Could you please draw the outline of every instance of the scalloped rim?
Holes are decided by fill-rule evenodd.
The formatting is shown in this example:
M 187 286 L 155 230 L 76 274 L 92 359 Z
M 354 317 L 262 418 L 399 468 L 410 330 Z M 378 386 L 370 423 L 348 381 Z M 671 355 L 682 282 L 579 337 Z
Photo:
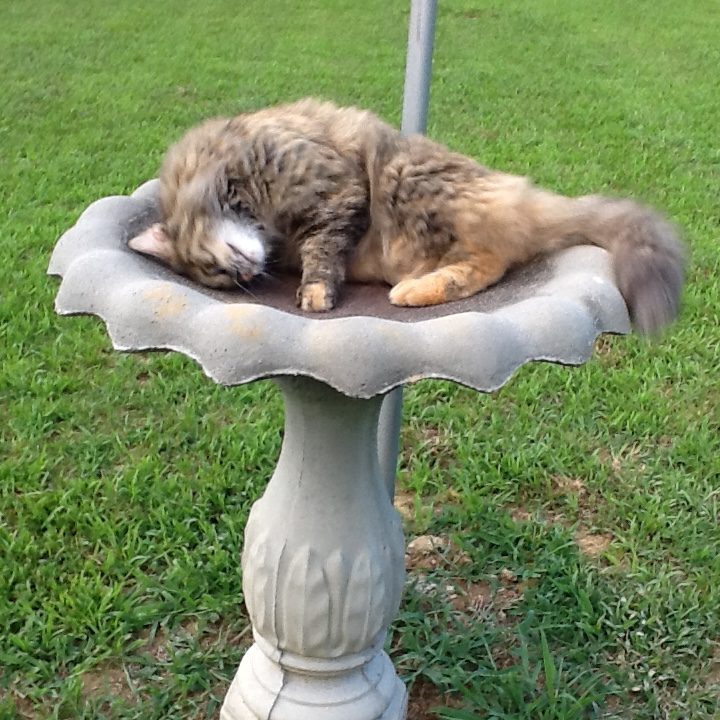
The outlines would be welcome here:
M 539 288 L 536 296 L 487 312 L 469 311 L 411 323 L 366 316 L 321 319 L 291 314 L 264 305 L 220 302 L 184 283 L 176 283 L 156 264 L 132 252 L 124 245 L 131 225 L 153 212 L 158 180 L 150 180 L 129 196 L 111 196 L 92 203 L 56 244 L 47 273 L 63 277 L 54 306 L 61 315 L 88 314 L 99 316 L 105 323 L 114 348 L 121 351 L 172 350 L 194 359 L 214 382 L 233 385 L 280 375 L 303 375 L 319 380 L 352 397 L 369 398 L 408 382 L 428 378 L 448 379 L 486 393 L 500 387 L 525 362 L 541 360 L 578 366 L 590 357 L 596 337 L 603 332 L 624 333 L 629 331 L 628 311 L 613 281 L 607 252 L 591 246 L 575 247 L 553 256 L 553 276 Z

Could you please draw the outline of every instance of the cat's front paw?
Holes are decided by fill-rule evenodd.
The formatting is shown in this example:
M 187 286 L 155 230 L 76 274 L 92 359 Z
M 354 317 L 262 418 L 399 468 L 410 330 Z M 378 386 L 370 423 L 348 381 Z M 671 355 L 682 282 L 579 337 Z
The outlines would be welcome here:
M 300 286 L 297 293 L 297 304 L 303 311 L 314 312 L 323 312 L 331 310 L 335 305 L 335 289 L 323 281 L 312 281 L 314 282 L 305 283 Z

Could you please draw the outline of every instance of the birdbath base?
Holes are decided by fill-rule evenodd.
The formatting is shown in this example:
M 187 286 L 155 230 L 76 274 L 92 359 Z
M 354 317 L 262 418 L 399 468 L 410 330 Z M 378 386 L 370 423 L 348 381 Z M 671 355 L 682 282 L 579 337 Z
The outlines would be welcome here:
M 286 720 L 353 718 L 370 718 L 374 720 L 405 720 L 407 711 L 407 693 L 404 685 L 398 678 L 387 655 L 383 652 L 349 674 L 345 670 L 340 678 L 328 674 L 318 675 L 290 671 L 264 656 L 257 646 L 253 646 L 246 654 L 226 696 L 220 715 L 220 720 Z M 243 698 L 243 688 L 252 693 L 253 699 L 259 700 L 265 709 L 264 714 L 258 714 L 249 707 Z M 379 715 L 374 712 L 378 707 L 384 708 Z
M 245 601 L 253 627 L 255 643 L 245 655 L 227 695 L 220 716 L 222 720 L 401 720 L 406 717 L 407 693 L 383 648 L 388 626 L 399 608 L 404 581 L 404 541 L 400 519 L 393 507 L 391 493 L 379 469 L 377 436 L 382 394 L 370 399 L 351 398 L 311 378 L 276 378 L 285 398 L 285 435 L 277 467 L 262 498 L 253 506 L 246 528 L 242 564 Z

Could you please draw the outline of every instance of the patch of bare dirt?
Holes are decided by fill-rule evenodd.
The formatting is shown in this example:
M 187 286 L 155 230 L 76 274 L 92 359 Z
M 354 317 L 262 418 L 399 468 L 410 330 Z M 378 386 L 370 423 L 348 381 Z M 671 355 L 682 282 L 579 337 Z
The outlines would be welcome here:
M 591 533 L 579 528 L 575 535 L 575 539 L 582 553 L 592 558 L 597 558 L 602 556 L 610 547 L 612 540 L 612 536 L 607 533 Z
M 170 660 L 170 654 L 168 651 L 169 640 L 164 627 L 159 627 L 154 632 L 150 631 L 143 633 L 143 639 L 147 642 L 141 652 L 150 655 L 156 662 L 165 663 Z
M 412 540 L 407 546 L 405 556 L 406 568 L 411 571 L 420 569 L 431 570 L 440 567 L 454 567 L 466 565 L 471 563 L 471 559 L 467 553 L 453 544 L 449 538 L 435 535 L 421 535 Z
M 451 695 L 442 693 L 427 680 L 421 679 L 414 683 L 408 699 L 408 709 L 407 720 L 434 720 L 438 717 L 436 713 L 432 712 L 432 708 L 443 707 L 460 707 L 460 701 Z
M 577 526 L 574 534 L 575 540 L 580 550 L 585 556 L 595 559 L 599 558 L 610 548 L 613 538 L 611 534 L 607 533 L 590 532 L 583 521 L 592 521 L 591 512 L 584 513 L 581 509 L 581 521 Z M 544 510 L 537 516 L 539 521 L 552 525 L 557 525 L 569 529 L 573 524 L 565 515 L 548 510 Z M 527 522 L 536 516 L 521 507 L 513 507 L 509 511 L 514 521 L 519 522 Z
M 483 610 L 490 607 L 493 601 L 494 595 L 492 588 L 489 582 L 483 581 L 470 582 L 464 581 L 457 581 L 454 585 L 448 599 L 454 609 L 464 614 L 475 615 L 482 613 Z
M 705 682 L 707 688 L 716 688 L 720 689 L 720 645 L 715 647 L 711 660 L 710 667 Z
M 80 677 L 83 698 L 88 699 L 110 696 L 120 698 L 131 704 L 136 700 L 136 695 L 129 683 L 128 678 L 123 668 L 115 667 L 108 665 L 102 665 L 95 669 L 84 672 Z
M 526 591 L 530 587 L 530 582 L 524 581 L 519 581 L 517 577 L 509 570 L 503 568 L 498 575 L 501 585 L 497 590 L 492 600 L 492 609 L 498 621 L 503 624 L 507 623 L 507 611 L 519 603 L 523 598 Z
M 587 495 L 587 490 L 583 481 L 579 478 L 571 476 L 555 475 L 551 479 L 555 490 L 564 494 L 574 494 L 579 497 L 583 497 Z
M 404 522 L 412 522 L 415 518 L 415 511 L 417 494 L 403 490 L 397 490 L 394 499 L 394 507 L 400 515 Z
M 598 498 L 593 492 L 589 491 L 582 479 L 574 476 L 556 475 L 551 478 L 553 489 L 558 496 L 573 496 L 577 508 L 572 519 L 561 511 L 546 508 L 542 508 L 532 513 L 522 506 L 510 507 L 508 511 L 515 522 L 527 522 L 534 519 L 545 524 L 556 525 L 569 530 L 574 529 L 574 538 L 582 554 L 593 559 L 599 558 L 611 547 L 613 536 L 608 533 L 590 531 L 597 516 Z M 600 452 L 602 462 L 610 464 L 616 472 L 623 466 L 623 458 L 637 459 L 640 450 L 634 446 L 627 449 L 625 455 L 613 457 L 605 449 Z
M 5 691 L 0 690 L 0 700 L 4 700 L 8 698 L 12 701 L 17 716 L 23 720 L 33 720 L 39 717 L 36 710 L 36 705 L 27 697 L 12 687 L 6 697 Z
M 509 512 L 512 519 L 516 522 L 527 522 L 533 518 L 533 514 L 524 507 L 519 506 L 517 507 L 510 507 Z
M 438 577 L 427 574 L 439 568 L 450 571 L 454 568 L 473 562 L 468 554 L 455 546 L 449 538 L 435 535 L 421 535 L 408 544 L 406 555 L 406 566 L 418 591 L 426 595 L 440 596 L 442 600 L 470 622 L 480 618 L 491 619 L 498 624 L 506 624 L 508 620 L 508 611 L 522 600 L 530 583 L 520 581 L 512 571 L 503 568 L 494 580 L 474 581 L 459 577 Z
M 498 625 L 509 625 L 508 611 L 522 601 L 530 583 L 514 581 L 510 582 L 504 582 L 494 589 L 490 582 L 485 581 L 473 582 L 467 582 L 463 580 L 458 580 L 453 585 L 452 592 L 448 591 L 448 599 L 453 608 L 469 618 L 487 618 L 492 617 L 494 623 Z
M 239 629 L 224 622 L 219 622 L 213 623 L 205 627 L 198 641 L 201 648 L 205 650 L 217 645 L 229 645 L 235 647 L 242 647 L 249 646 L 252 639 L 251 632 L 252 628 L 249 620 L 244 626 Z M 197 626 L 196 624 L 194 636 L 197 635 Z

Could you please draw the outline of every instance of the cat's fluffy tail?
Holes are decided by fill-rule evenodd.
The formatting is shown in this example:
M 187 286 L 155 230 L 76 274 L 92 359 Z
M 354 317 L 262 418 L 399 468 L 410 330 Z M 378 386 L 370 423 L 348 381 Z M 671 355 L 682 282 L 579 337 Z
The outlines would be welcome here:
M 597 196 L 588 196 L 572 199 L 554 197 L 561 202 L 554 204 L 550 223 L 543 223 L 546 237 L 550 244 L 565 247 L 587 243 L 602 247 L 611 253 L 617 285 L 625 300 L 634 326 L 640 333 L 655 333 L 678 316 L 685 271 L 685 250 L 676 230 L 668 221 L 655 211 L 629 200 L 619 200 Z M 562 205 L 564 211 L 557 212 Z

